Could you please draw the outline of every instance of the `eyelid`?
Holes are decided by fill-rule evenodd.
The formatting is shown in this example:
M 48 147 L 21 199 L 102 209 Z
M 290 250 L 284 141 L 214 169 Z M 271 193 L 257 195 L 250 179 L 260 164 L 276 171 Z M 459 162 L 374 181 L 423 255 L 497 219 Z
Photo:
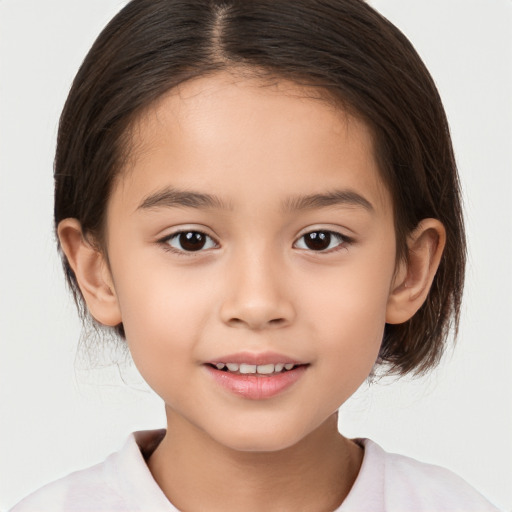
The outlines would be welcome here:
M 159 241 L 160 240 L 168 239 L 177 234 L 185 232 L 198 232 L 208 236 L 211 238 L 216 240 L 216 235 L 212 233 L 212 230 L 208 227 L 204 225 L 191 223 L 189 224 L 185 223 L 172 226 L 168 226 L 164 229 L 160 229 L 160 233 L 165 233 L 156 235 Z
M 340 250 L 354 243 L 353 237 L 347 235 L 338 228 L 330 227 L 320 225 L 318 226 L 309 226 L 299 232 L 293 244 L 294 248 L 305 251 L 312 252 L 310 253 L 326 254 Z M 305 236 L 316 232 L 321 232 L 328 233 L 340 240 L 340 243 L 329 249 L 319 250 L 315 251 L 314 249 L 296 247 L 298 242 Z
M 216 236 L 209 233 L 211 230 L 202 225 L 184 225 L 176 226 L 169 232 L 158 238 L 157 243 L 164 246 L 164 249 L 180 255 L 192 256 L 215 248 L 219 248 L 220 244 Z M 295 238 L 293 243 L 293 247 L 308 252 L 324 254 L 334 252 L 354 243 L 354 238 L 344 233 L 349 229 L 343 229 L 337 226 L 329 226 L 325 225 L 313 225 L 301 230 Z M 171 246 L 169 241 L 183 233 L 192 233 L 190 232 L 202 234 L 213 242 L 213 247 L 202 248 L 195 251 L 189 251 Z M 306 248 L 298 248 L 297 244 L 303 236 L 317 232 L 321 232 L 328 233 L 340 241 L 336 246 L 329 249 L 317 250 Z
M 207 251 L 211 249 L 221 247 L 216 237 L 208 233 L 209 230 L 202 226 L 192 225 L 182 225 L 174 228 L 164 236 L 158 237 L 157 243 L 163 246 L 165 250 L 172 252 L 179 255 L 192 256 Z M 189 251 L 171 246 L 169 242 L 183 233 L 198 233 L 206 237 L 212 241 L 215 247 L 209 247 L 205 249 L 202 248 L 195 251 Z

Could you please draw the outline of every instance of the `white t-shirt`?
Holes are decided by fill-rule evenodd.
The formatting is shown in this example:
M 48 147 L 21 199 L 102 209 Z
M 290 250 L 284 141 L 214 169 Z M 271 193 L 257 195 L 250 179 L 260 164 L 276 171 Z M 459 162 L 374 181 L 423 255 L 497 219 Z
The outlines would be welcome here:
M 177 512 L 176 508 L 171 504 L 153 478 L 145 461 L 154 450 L 165 434 L 165 430 L 152 430 L 132 433 L 121 450 L 110 455 L 104 462 L 83 470 L 78 471 L 45 486 L 27 497 L 14 507 L 10 512 Z M 348 496 L 335 512 L 495 512 L 499 511 L 461 478 L 444 468 L 419 462 L 407 457 L 385 452 L 380 446 L 368 439 L 357 440 L 364 448 L 364 458 L 359 474 Z

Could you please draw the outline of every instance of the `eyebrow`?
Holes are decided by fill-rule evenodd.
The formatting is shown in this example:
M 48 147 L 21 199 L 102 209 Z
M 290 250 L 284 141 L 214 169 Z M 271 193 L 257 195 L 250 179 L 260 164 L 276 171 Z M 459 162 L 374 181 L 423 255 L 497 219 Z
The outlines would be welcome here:
M 162 190 L 156 191 L 145 198 L 138 207 L 137 210 L 147 210 L 159 208 L 167 208 L 184 207 L 202 209 L 221 209 L 228 210 L 233 208 L 217 196 L 209 194 L 191 191 L 181 190 L 171 187 L 167 187 Z M 335 190 L 329 192 L 291 197 L 284 201 L 283 205 L 285 210 L 290 211 L 295 211 L 336 206 L 351 206 L 361 207 L 370 212 L 374 211 L 372 204 L 366 198 L 354 191 L 350 190 Z
M 147 209 L 180 207 L 199 208 L 231 209 L 230 206 L 223 201 L 218 197 L 214 195 L 184 190 L 180 190 L 170 187 L 166 188 L 149 195 L 140 204 L 137 209 L 147 210 Z
M 294 211 L 335 206 L 350 206 L 361 207 L 370 212 L 374 212 L 374 208 L 370 201 L 358 193 L 352 190 L 336 190 L 325 193 L 315 194 L 294 197 L 287 200 L 284 205 L 286 210 Z

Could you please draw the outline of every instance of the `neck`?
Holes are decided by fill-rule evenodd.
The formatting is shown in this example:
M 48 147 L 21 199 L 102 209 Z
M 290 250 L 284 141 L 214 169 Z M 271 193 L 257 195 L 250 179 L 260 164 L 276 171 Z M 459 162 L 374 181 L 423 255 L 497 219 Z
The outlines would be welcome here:
M 209 511 L 227 512 L 243 510 L 247 512 L 301 510 L 305 511 L 334 510 L 342 503 L 356 478 L 362 462 L 362 449 L 339 434 L 337 427 L 337 414 L 333 415 L 319 427 L 294 446 L 274 452 L 246 452 L 234 450 L 219 444 L 206 434 L 181 420 L 168 411 L 168 432 L 148 461 L 148 466 L 156 481 L 170 501 L 180 510 L 203 510 L 207 502 Z

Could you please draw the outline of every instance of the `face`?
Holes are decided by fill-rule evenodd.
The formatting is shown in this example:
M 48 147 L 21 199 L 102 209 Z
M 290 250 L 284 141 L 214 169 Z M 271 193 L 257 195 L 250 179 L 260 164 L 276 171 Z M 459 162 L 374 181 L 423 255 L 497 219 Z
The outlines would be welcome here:
M 371 133 L 362 122 L 320 100 L 309 97 L 307 91 L 286 81 L 271 85 L 252 79 L 219 74 L 189 82 L 169 94 L 139 120 L 133 131 L 133 156 L 112 193 L 107 214 L 106 243 L 113 287 L 132 356 L 143 377 L 165 402 L 169 420 L 203 432 L 216 442 L 238 450 L 273 451 L 293 445 L 327 421 L 367 377 L 377 359 L 395 272 L 395 239 L 391 198 L 380 178 L 373 153 Z

